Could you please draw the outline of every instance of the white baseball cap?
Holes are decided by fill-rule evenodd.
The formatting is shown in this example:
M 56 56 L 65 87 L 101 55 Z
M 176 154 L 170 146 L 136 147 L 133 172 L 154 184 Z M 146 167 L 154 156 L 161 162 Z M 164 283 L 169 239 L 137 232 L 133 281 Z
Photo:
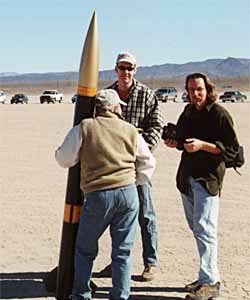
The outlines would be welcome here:
M 121 52 L 123 53 L 119 53 L 117 57 L 116 64 L 117 64 L 121 62 L 127 62 L 133 64 L 131 65 L 136 65 L 136 59 L 134 55 L 128 52 Z
M 113 89 L 101 89 L 103 90 L 99 90 L 96 95 L 96 105 L 98 105 L 112 107 L 117 106 L 115 105 L 120 104 L 126 106 L 128 105 L 123 101 L 120 98 L 117 92 Z

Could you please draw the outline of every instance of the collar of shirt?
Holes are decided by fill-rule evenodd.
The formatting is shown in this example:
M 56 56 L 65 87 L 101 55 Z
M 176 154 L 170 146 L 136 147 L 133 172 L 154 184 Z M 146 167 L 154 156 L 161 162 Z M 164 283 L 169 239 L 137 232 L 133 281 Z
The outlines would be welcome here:
M 126 103 L 126 99 L 129 98 L 130 98 L 130 96 L 138 86 L 138 82 L 134 77 L 133 79 L 133 83 L 127 95 L 124 99 L 121 100 L 124 100 Z M 117 81 L 113 83 L 109 88 L 115 89 L 118 93 L 118 81 Z
M 105 111 L 104 111 L 97 114 L 96 117 L 100 117 L 115 118 L 119 118 L 118 114 L 116 114 L 116 113 L 109 110 Z
M 196 113 L 205 112 L 203 111 L 209 112 L 212 108 L 214 106 L 215 102 L 209 102 L 211 103 L 207 103 L 203 109 L 199 111 L 198 111 L 192 103 L 187 104 L 186 110 L 186 114 L 189 115 L 194 114 L 192 113 Z

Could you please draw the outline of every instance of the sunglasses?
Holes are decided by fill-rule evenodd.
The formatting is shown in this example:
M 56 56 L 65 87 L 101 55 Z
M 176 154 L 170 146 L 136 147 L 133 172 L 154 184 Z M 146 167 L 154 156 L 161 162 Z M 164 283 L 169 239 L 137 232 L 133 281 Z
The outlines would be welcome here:
M 128 66 L 128 67 L 120 65 L 120 67 L 118 64 L 117 68 L 122 71 L 126 71 L 125 70 L 129 71 L 133 71 L 135 68 L 135 66 Z

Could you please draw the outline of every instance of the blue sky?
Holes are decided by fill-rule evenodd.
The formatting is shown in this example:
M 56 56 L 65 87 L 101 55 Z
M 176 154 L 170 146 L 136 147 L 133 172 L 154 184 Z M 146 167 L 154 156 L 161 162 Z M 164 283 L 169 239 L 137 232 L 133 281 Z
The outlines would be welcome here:
M 97 13 L 100 53 L 100 70 L 113 69 L 117 53 L 123 51 L 129 51 L 136 55 L 139 66 L 148 66 L 169 63 L 183 63 L 191 61 L 199 61 L 211 58 L 224 58 L 229 57 L 250 58 L 250 17 L 249 0 L 146 0 L 128 0 L 124 1 L 114 0 L 45 0 L 41 1 L 29 0 L 0 0 L 0 26 L 1 30 L 0 57 L 0 72 L 15 72 L 22 73 L 37 72 L 78 71 L 82 49 L 93 11 Z

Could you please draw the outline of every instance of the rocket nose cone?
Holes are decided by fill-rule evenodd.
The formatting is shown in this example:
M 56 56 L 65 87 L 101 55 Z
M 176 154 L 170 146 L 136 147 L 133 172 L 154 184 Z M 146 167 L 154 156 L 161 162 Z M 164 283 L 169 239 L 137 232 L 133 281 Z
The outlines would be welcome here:
M 82 54 L 79 72 L 78 90 L 78 94 L 84 96 L 95 96 L 97 90 L 98 82 L 99 57 L 98 33 L 97 26 L 97 21 L 96 12 L 94 12 L 90 23 L 85 41 Z

